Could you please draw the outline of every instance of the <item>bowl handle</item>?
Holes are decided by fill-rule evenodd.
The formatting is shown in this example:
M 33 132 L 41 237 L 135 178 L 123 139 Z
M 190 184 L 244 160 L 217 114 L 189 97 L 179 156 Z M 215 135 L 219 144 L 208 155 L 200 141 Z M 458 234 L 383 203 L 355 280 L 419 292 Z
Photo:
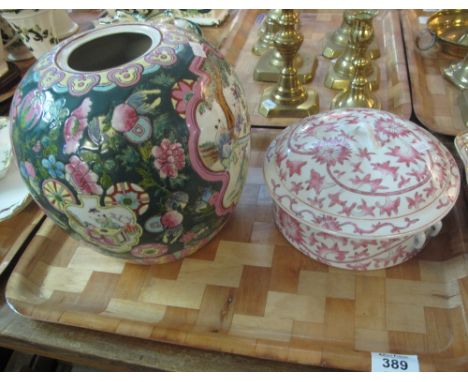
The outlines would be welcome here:
M 426 241 L 426 233 L 424 232 L 418 232 L 414 237 L 413 245 L 414 249 L 418 250 L 422 249 Z
M 428 233 L 427 233 L 429 237 L 433 237 L 437 236 L 440 232 L 443 226 L 442 222 L 440 221 L 436 223 L 429 228 Z

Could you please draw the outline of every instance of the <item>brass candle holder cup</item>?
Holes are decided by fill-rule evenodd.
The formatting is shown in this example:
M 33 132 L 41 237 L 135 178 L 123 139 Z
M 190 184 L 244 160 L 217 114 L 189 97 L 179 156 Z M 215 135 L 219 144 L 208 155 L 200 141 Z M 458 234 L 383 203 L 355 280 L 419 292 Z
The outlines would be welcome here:
M 319 112 L 318 93 L 311 89 L 307 90 L 303 85 L 298 78 L 297 70 L 294 64 L 294 59 L 303 41 L 304 37 L 297 31 L 297 27 L 299 20 L 298 14 L 293 10 L 283 10 L 278 22 L 280 29 L 275 38 L 275 47 L 283 59 L 285 65 L 281 70 L 277 84 L 266 89 L 263 93 L 259 108 L 259 113 L 265 117 L 295 117 L 302 118 Z
M 343 19 L 339 28 L 334 32 L 327 34 L 322 54 L 325 58 L 332 59 L 340 57 L 345 51 L 348 44 L 352 21 L 356 12 L 363 12 L 363 10 L 345 10 L 343 13 Z M 369 47 L 369 54 L 371 59 L 376 59 L 380 57 L 380 50 L 378 45 L 376 39 L 373 39 Z M 379 11 L 375 10 L 365 10 L 368 12 L 377 15 Z
M 344 53 L 337 60 L 334 64 L 330 64 L 329 70 L 326 76 L 324 84 L 327 88 L 338 90 L 342 90 L 347 88 L 350 80 L 354 72 L 353 62 L 357 59 L 362 59 L 365 66 L 362 70 L 368 81 L 371 91 L 377 90 L 379 86 L 379 71 L 378 66 L 373 63 L 369 55 L 368 48 L 372 40 L 367 42 L 363 45 L 359 42 L 353 42 L 356 40 L 349 38 L 347 47 Z M 354 13 L 352 19 L 350 37 L 358 22 L 366 22 L 373 38 L 373 31 L 372 20 L 375 16 L 373 12 L 362 11 Z
M 259 60 L 254 70 L 254 78 L 256 81 L 269 82 L 277 82 L 280 76 L 280 72 L 285 66 L 285 61 L 275 44 L 273 49 L 270 49 L 265 52 Z M 317 66 L 317 59 L 315 55 L 310 53 L 306 54 L 296 54 L 293 63 L 297 71 L 297 78 L 303 83 L 308 83 L 313 79 Z M 285 27 L 277 22 L 278 24 L 279 32 Z M 298 29 L 299 22 L 299 18 L 294 28 Z M 284 9 L 281 13 L 285 13 Z
M 267 15 L 263 24 L 259 39 L 252 48 L 252 52 L 256 55 L 261 56 L 270 49 L 274 48 L 274 39 L 275 35 L 278 30 L 278 26 L 277 21 L 280 14 L 280 10 L 274 9 L 276 10 L 270 10 Z

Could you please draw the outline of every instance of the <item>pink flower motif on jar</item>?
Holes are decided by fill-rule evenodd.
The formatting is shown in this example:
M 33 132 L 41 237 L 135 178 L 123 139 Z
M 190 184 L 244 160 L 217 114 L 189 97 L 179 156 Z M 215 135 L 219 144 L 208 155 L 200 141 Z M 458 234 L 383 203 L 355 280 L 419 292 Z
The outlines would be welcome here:
M 64 136 L 66 144 L 64 146 L 63 150 L 64 154 L 70 154 L 75 152 L 79 146 L 79 141 L 82 137 L 84 131 L 88 125 L 87 117 L 91 109 L 92 102 L 91 102 L 90 98 L 85 98 L 79 107 L 73 111 L 69 117 L 65 120 L 64 127 Z
M 42 107 L 45 100 L 44 93 L 40 93 L 38 89 L 33 89 L 22 99 L 18 109 L 21 110 L 17 115 L 17 123 L 28 130 L 32 129 L 39 121 L 42 115 Z
M 66 179 L 76 187 L 77 189 L 86 194 L 93 194 L 100 195 L 103 191 L 101 186 L 97 184 L 98 177 L 96 173 L 89 169 L 88 165 L 79 158 L 74 155 L 70 157 L 70 162 L 65 166 L 66 174 Z
M 36 177 L 36 174 L 34 166 L 28 161 L 25 161 L 24 164 L 25 170 L 29 177 L 34 178 Z
M 179 143 L 172 143 L 168 138 L 164 138 L 159 146 L 154 146 L 152 150 L 152 154 L 155 158 L 154 165 L 159 172 L 160 178 L 174 178 L 178 176 L 178 170 L 184 169 L 185 163 L 185 154 L 182 145 Z
M 182 80 L 175 84 L 171 94 L 172 98 L 172 102 L 176 111 L 181 114 L 185 114 L 188 102 L 189 102 L 193 95 L 193 88 L 194 82 L 191 80 Z
M 126 103 L 122 103 L 116 107 L 113 112 L 111 121 L 111 125 L 116 131 L 124 133 L 130 131 L 135 125 L 139 118 L 137 113 L 135 109 Z
M 178 211 L 173 210 L 167 212 L 162 216 L 161 221 L 162 225 L 167 229 L 174 228 L 178 226 L 182 223 L 183 219 L 183 215 L 178 212 Z
M 176 63 L 177 57 L 174 48 L 168 47 L 160 46 L 148 54 L 144 58 L 146 62 L 153 64 L 158 64 L 165 67 L 170 66 Z

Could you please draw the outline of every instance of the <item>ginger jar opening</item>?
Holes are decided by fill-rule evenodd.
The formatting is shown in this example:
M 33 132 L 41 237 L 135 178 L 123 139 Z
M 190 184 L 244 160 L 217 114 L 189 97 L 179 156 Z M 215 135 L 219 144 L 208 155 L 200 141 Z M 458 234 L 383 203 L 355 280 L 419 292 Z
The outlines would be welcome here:
M 27 73 L 18 87 L 10 110 L 12 142 L 20 171 L 34 199 L 51 219 L 75 238 L 83 240 L 100 252 L 137 263 L 154 264 L 176 260 L 192 253 L 209 241 L 224 225 L 238 202 L 247 175 L 250 144 L 250 128 L 243 89 L 232 68 L 215 49 L 199 36 L 168 24 L 118 24 L 86 32 L 64 41 L 42 57 Z

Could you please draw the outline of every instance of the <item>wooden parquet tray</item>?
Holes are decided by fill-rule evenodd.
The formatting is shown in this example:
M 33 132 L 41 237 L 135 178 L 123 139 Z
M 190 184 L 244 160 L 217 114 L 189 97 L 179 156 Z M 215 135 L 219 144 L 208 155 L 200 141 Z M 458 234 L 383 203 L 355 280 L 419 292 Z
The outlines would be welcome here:
M 456 61 L 460 61 L 460 58 L 450 56 L 442 52 L 436 47 L 430 49 L 426 51 L 420 51 L 416 46 L 416 35 L 425 28 L 428 14 L 420 10 L 400 10 L 401 17 L 410 77 L 413 106 L 416 116 L 425 127 L 434 132 L 454 136 L 459 133 L 467 131 L 457 102 L 457 98 L 460 92 L 457 88 L 442 76 L 441 69 Z
M 27 248 L 12 273 L 6 288 L 6 301 L 16 312 L 33 319 L 199 348 L 296 363 L 352 370 L 370 370 L 372 351 L 419 355 L 421 370 L 468 370 L 468 218 L 466 200 L 462 193 L 455 209 L 445 218 L 443 231 L 414 259 L 397 267 L 377 271 L 357 272 L 331 268 L 308 258 L 289 245 L 272 223 L 271 200 L 264 184 L 261 169 L 264 152 L 277 130 L 259 129 L 253 133 L 251 163 L 248 180 L 241 201 L 227 225 L 210 243 L 194 255 L 181 261 L 157 266 L 132 265 L 97 253 L 76 241 L 47 219 Z
M 0 276 L 21 248 L 23 244 L 38 225 L 44 219 L 44 214 L 35 203 L 30 203 L 27 207 L 10 219 L 0 222 Z
M 376 94 L 381 101 L 383 110 L 389 111 L 401 116 L 406 119 L 410 118 L 412 109 L 403 42 L 398 11 L 391 11 L 381 10 L 374 22 L 375 35 L 381 50 L 381 57 L 375 61 L 380 70 L 380 86 Z M 316 54 L 318 58 L 318 66 L 312 82 L 307 84 L 306 87 L 315 89 L 318 93 L 321 112 L 329 110 L 331 100 L 339 92 L 325 88 L 324 83 L 331 61 L 321 56 L 325 36 L 340 26 L 342 19 L 342 10 L 321 10 L 319 11 L 301 11 L 301 31 L 304 36 L 304 41 L 300 51 L 304 54 Z M 296 118 L 265 118 L 258 113 L 258 108 L 263 90 L 274 83 L 258 82 L 253 79 L 253 72 L 259 58 L 250 51 L 258 38 L 257 32 L 260 25 L 249 22 L 250 31 L 235 63 L 235 69 L 245 89 L 252 126 L 270 126 L 285 127 L 298 119 Z

